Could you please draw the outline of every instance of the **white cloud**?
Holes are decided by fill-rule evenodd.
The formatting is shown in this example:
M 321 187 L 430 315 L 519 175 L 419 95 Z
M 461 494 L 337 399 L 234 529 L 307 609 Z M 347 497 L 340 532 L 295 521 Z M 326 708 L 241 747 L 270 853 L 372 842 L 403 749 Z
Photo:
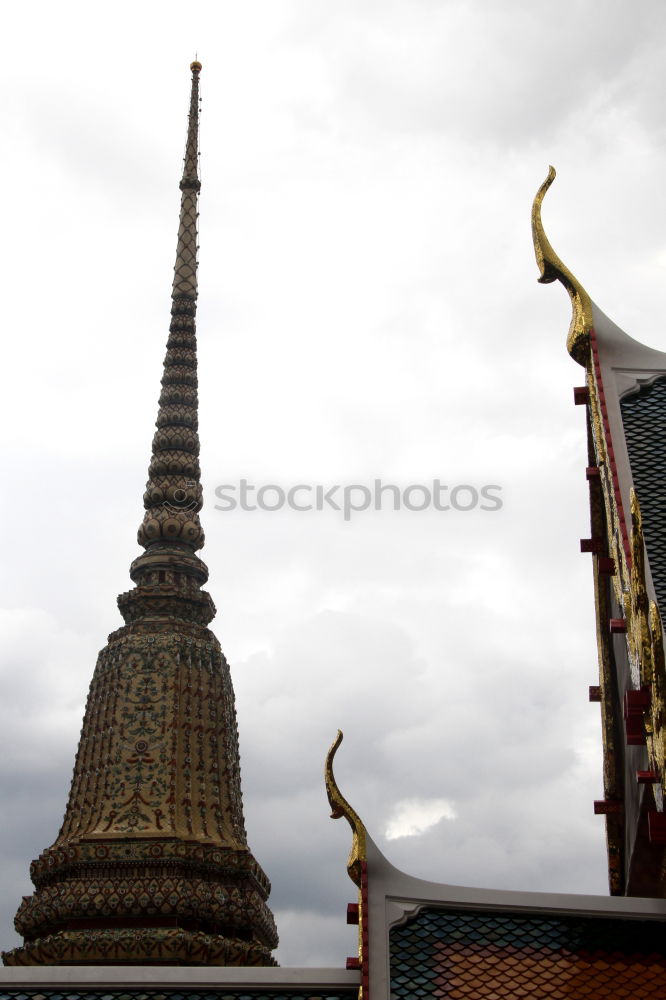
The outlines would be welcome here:
M 387 840 L 394 840 L 406 837 L 412 837 L 421 835 L 444 819 L 453 820 L 457 818 L 457 814 L 452 804 L 444 799 L 423 800 L 419 799 L 408 799 L 397 803 L 390 818 L 384 834 Z

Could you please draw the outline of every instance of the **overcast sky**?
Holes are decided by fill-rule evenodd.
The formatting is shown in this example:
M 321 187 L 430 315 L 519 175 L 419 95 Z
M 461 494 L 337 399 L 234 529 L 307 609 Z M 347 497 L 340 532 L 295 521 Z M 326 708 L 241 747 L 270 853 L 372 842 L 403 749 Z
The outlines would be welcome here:
M 12 915 L 29 885 L 28 864 L 59 832 L 90 677 L 98 651 L 121 621 L 114 600 L 129 587 L 167 333 L 191 61 L 197 51 L 202 70 L 199 330 L 202 461 L 210 590 L 219 610 L 213 625 L 232 667 L 239 717 L 245 809 L 250 846 L 272 880 L 282 964 L 341 965 L 356 943 L 343 915 L 356 890 L 346 876 L 349 827 L 329 819 L 321 771 L 337 727 L 346 732 L 337 767 L 339 783 L 390 860 L 412 874 L 458 885 L 606 893 L 604 824 L 591 805 L 602 793 L 598 706 L 587 704 L 587 686 L 597 681 L 590 557 L 579 554 L 578 538 L 589 534 L 584 417 L 571 398 L 584 373 L 565 353 L 570 304 L 561 286 L 538 286 L 530 233 L 530 204 L 551 162 L 559 171 L 542 213 L 552 243 L 600 307 L 635 338 L 665 350 L 666 270 L 666 8 L 662 1 L 572 0 L 267 0 L 82 4 L 65 1 L 7 6 L 0 43 L 4 280 L 2 678 L 1 944 L 13 946 Z M 346 523 L 340 511 L 216 511 L 215 487 L 244 479 L 256 485 L 442 484 L 500 485 L 501 510 L 361 510 Z

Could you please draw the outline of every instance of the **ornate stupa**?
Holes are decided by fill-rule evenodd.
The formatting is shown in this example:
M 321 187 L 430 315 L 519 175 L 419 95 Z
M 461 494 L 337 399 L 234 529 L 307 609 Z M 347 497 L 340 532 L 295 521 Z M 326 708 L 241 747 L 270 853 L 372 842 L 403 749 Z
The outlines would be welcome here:
M 169 336 L 139 542 L 145 551 L 130 566 L 133 588 L 117 598 L 126 625 L 113 632 L 99 656 L 90 689 L 67 808 L 58 838 L 30 867 L 36 891 L 22 901 L 14 923 L 25 944 L 3 955 L 5 965 L 120 964 L 274 966 L 271 951 L 278 945 L 274 921 L 267 905 L 270 883 L 248 848 L 243 818 L 234 694 L 228 665 L 209 625 L 216 612 L 212 599 L 202 588 L 209 574 L 197 552 L 205 542 L 198 515 L 202 505 L 199 460 L 196 338 L 199 79 L 201 64 L 194 61 L 184 166 Z

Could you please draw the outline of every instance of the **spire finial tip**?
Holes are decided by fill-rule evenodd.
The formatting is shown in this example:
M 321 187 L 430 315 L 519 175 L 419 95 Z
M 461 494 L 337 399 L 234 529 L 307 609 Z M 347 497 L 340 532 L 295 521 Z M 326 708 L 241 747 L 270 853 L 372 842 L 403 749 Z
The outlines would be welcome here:
M 190 68 L 193 73 L 197 73 L 201 71 L 203 65 L 196 59 L 190 64 Z

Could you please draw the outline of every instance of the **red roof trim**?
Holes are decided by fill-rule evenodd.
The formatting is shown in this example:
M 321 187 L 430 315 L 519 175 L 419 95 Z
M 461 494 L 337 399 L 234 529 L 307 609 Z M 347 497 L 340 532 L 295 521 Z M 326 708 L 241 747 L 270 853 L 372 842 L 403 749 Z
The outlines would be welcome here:
M 368 870 L 367 859 L 361 862 L 361 888 L 360 886 L 361 906 L 363 916 L 361 950 L 362 954 L 361 971 L 361 982 L 364 1000 L 370 1000 L 369 981 L 369 939 L 368 918 L 369 904 L 368 881 Z

